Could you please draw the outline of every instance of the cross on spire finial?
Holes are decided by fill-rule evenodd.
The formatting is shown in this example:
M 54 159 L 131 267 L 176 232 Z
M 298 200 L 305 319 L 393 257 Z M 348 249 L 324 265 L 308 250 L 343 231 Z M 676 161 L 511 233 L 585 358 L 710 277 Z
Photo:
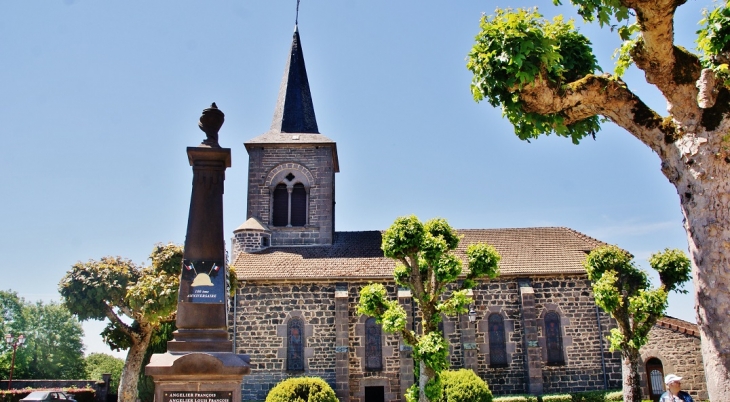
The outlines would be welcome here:
M 297 0 L 296 14 L 295 21 L 295 25 L 298 25 L 298 18 L 299 8 L 300 0 Z

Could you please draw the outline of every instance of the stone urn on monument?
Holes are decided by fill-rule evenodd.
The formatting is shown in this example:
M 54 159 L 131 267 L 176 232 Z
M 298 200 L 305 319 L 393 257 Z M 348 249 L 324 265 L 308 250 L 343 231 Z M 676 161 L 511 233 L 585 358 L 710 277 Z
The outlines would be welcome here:
M 239 402 L 241 398 L 241 384 L 244 376 L 250 372 L 248 356 L 233 353 L 233 343 L 228 339 L 227 306 L 227 272 L 223 222 L 223 200 L 225 169 L 231 166 L 230 148 L 221 148 L 218 142 L 218 132 L 224 121 L 224 115 L 213 102 L 210 108 L 204 110 L 199 123 L 200 129 L 206 133 L 206 138 L 198 147 L 187 147 L 188 160 L 193 169 L 192 191 L 181 273 L 176 324 L 178 329 L 174 334 L 174 339 L 168 342 L 168 353 L 153 355 L 144 372 L 155 380 L 155 402 Z

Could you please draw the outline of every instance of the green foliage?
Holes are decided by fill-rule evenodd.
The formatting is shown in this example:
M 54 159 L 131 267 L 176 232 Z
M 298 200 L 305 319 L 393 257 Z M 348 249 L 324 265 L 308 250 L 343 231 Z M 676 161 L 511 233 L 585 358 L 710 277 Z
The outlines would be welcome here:
M 667 308 L 668 292 L 676 289 L 689 279 L 690 261 L 680 250 L 668 250 L 651 255 L 650 265 L 660 273 L 661 286 L 656 289 L 650 289 L 650 283 L 646 273 L 636 267 L 629 253 L 615 246 L 604 246 L 593 250 L 586 259 L 584 263 L 589 278 L 592 282 L 596 303 L 620 322 L 618 328 L 612 329 L 609 338 L 612 350 L 638 349 L 648 341 L 648 334 L 651 328 Z
M 542 402 L 572 402 L 573 397 L 569 394 L 557 394 L 553 395 L 545 395 L 541 396 Z
M 703 10 L 704 17 L 700 22 L 701 27 L 697 32 L 697 46 L 701 53 L 701 60 L 703 67 L 713 69 L 718 76 L 725 80 L 725 85 L 730 85 L 730 71 L 728 67 L 729 60 L 728 53 L 730 50 L 730 11 L 729 4 L 726 0 L 723 4 L 719 5 L 712 10 Z
M 492 402 L 538 402 L 538 397 L 531 395 L 513 395 L 509 396 L 495 397 Z
M 614 52 L 613 56 L 616 60 L 614 71 L 616 77 L 620 77 L 624 75 L 626 71 L 633 64 L 633 60 L 631 56 L 631 52 L 639 42 L 639 38 L 637 35 L 640 29 L 638 24 L 633 24 L 619 28 L 619 34 L 623 41 L 622 45 Z
M 104 257 L 99 261 L 89 261 L 85 263 L 80 262 L 73 265 L 72 270 L 66 273 L 59 285 L 59 290 L 67 308 L 82 321 L 90 319 L 100 320 L 104 319 L 110 306 L 117 307 L 126 307 L 126 292 L 129 285 L 135 283 L 141 274 L 141 270 L 128 259 L 124 259 L 120 257 Z
M 99 261 L 91 260 L 85 263 L 76 263 L 60 282 L 59 289 L 65 306 L 81 320 L 110 318 L 111 322 L 103 333 L 106 341 L 113 349 L 125 349 L 129 347 L 129 340 L 122 321 L 118 319 L 117 314 L 122 313 L 136 322 L 140 320 L 153 326 L 164 320 L 168 320 L 176 311 L 180 269 L 182 260 L 182 247 L 174 244 L 161 245 L 157 244 L 150 256 L 153 264 L 149 267 L 139 267 L 129 260 L 119 257 L 104 257 Z M 133 323 L 132 328 L 140 329 Z
M 419 386 L 417 382 L 416 383 L 410 386 L 407 390 L 405 394 L 405 396 L 406 402 L 418 402 L 419 398 Z
M 441 373 L 441 379 L 443 386 L 443 393 L 440 402 L 491 402 L 493 398 L 491 391 L 485 382 L 472 370 L 464 369 L 454 371 L 446 370 Z
M 650 266 L 659 273 L 661 283 L 663 283 L 668 292 L 673 291 L 686 294 L 688 292 L 680 287 L 691 279 L 691 263 L 689 259 L 681 250 L 675 249 L 665 249 L 664 251 L 652 254 L 649 260 Z
M 99 381 L 103 379 L 102 374 L 111 374 L 110 393 L 114 394 L 119 385 L 120 378 L 124 364 L 124 360 L 107 354 L 99 353 L 93 353 L 85 358 L 85 365 L 87 376 L 87 378 Z
M 608 392 L 600 390 L 602 391 L 588 391 L 576 392 L 572 393 L 572 402 L 605 402 L 605 396 Z
M 443 390 L 443 385 L 440 377 L 440 373 L 437 373 L 434 377 L 427 381 L 425 388 L 425 395 L 429 401 L 437 401 L 442 398 Z
M 454 316 L 457 314 L 463 314 L 468 312 L 468 306 L 472 300 L 467 295 L 467 290 L 453 291 L 451 297 L 440 303 L 436 306 L 436 310 L 448 316 Z
M 578 14 L 586 21 L 598 21 L 601 26 L 608 25 L 614 20 L 619 22 L 626 21 L 629 16 L 629 11 L 627 7 L 623 6 L 619 0 L 571 0 L 571 3 L 577 7 Z M 561 0 L 553 0 L 553 3 L 557 5 L 561 4 Z
M 425 334 L 420 337 L 417 345 L 414 345 L 413 354 L 414 358 L 418 361 L 422 361 L 425 365 L 438 373 L 448 368 L 448 344 L 438 332 L 431 332 Z
M 424 227 L 415 215 L 405 217 L 400 217 L 392 224 L 390 228 L 383 233 L 381 247 L 386 257 L 396 259 L 400 259 L 416 253 L 419 248 L 426 233 Z
M 38 302 L 24 306 L 24 312 L 26 319 L 27 328 L 24 333 L 26 337 L 26 345 L 22 351 L 28 359 L 28 369 L 27 378 L 42 379 L 46 378 L 63 379 L 77 379 L 83 377 L 85 373 L 85 367 L 83 353 L 84 346 L 82 340 L 84 333 L 80 322 L 61 304 L 54 302 L 49 303 Z
M 16 337 L 23 333 L 25 340 L 24 345 L 17 348 L 13 378 L 36 379 L 52 378 L 63 379 L 74 379 L 83 378 L 85 374 L 83 359 L 83 330 L 78 320 L 61 305 L 55 302 L 47 303 L 40 302 L 29 303 L 12 291 L 0 291 L 0 327 L 3 335 L 9 333 Z M 4 342 L 0 346 L 0 377 L 8 378 L 12 359 L 12 348 Z
M 486 98 L 492 106 L 501 106 L 503 115 L 512 123 L 519 138 L 528 141 L 542 134 L 554 133 L 559 136 L 570 137 L 575 144 L 588 135 L 593 135 L 600 129 L 598 116 L 594 116 L 568 125 L 564 124 L 564 116 L 560 114 L 542 115 L 524 111 L 519 94 L 523 88 L 537 81 L 545 81 L 551 86 L 557 88 L 600 70 L 587 38 L 577 32 L 572 20 L 565 22 L 560 15 L 551 22 L 544 19 L 536 9 L 497 9 L 494 16 L 483 16 L 480 25 L 481 31 L 475 38 L 476 42 L 468 56 L 467 68 L 473 73 L 471 89 L 474 100 L 480 101 Z
M 405 399 L 418 401 L 420 392 L 434 402 L 441 396 L 441 384 L 439 373 L 447 368 L 448 344 L 437 330 L 442 314 L 449 316 L 465 313 L 472 300 L 467 296 L 466 291 L 474 286 L 477 279 L 485 277 L 492 278 L 497 276 L 500 257 L 494 247 L 485 245 L 470 245 L 467 249 L 469 272 L 464 279 L 461 288 L 446 294 L 449 284 L 454 284 L 462 275 L 462 261 L 452 252 L 459 246 L 460 236 L 444 219 L 438 218 L 421 223 L 416 216 L 399 217 L 383 235 L 382 248 L 385 256 L 397 260 L 394 276 L 397 285 L 411 290 L 414 299 L 420 306 L 419 311 L 423 325 L 421 335 L 406 329 L 406 312 L 396 300 L 388 300 L 387 289 L 381 284 L 369 284 L 361 289 L 357 313 L 376 318 L 386 332 L 399 332 L 405 341 L 414 348 L 413 356 L 417 363 L 416 368 L 423 362 L 429 377 L 424 389 L 411 388 Z
M 152 265 L 148 267 L 137 266 L 129 260 L 119 257 L 104 257 L 98 261 L 91 260 L 85 263 L 78 262 L 69 270 L 58 285 L 65 306 L 81 320 L 93 319 L 98 320 L 109 318 L 109 323 L 102 333 L 105 342 L 113 349 L 131 349 L 136 353 L 130 353 L 123 370 L 128 370 L 130 366 L 140 364 L 148 345 L 151 334 L 160 327 L 161 323 L 174 319 L 177 303 L 179 280 L 183 251 L 181 246 L 173 244 L 157 244 L 150 255 Z M 137 377 L 131 379 L 123 382 L 119 388 L 120 399 L 138 396 Z
M 465 283 L 463 287 L 468 289 L 474 287 L 474 278 L 486 277 L 492 279 L 496 278 L 499 274 L 499 262 L 501 257 L 495 248 L 491 245 L 478 243 L 469 245 L 466 252 L 468 260 L 469 273 L 466 278 Z
M 616 391 L 608 393 L 607 393 L 605 397 L 605 401 L 610 402 L 618 402 L 623 401 L 623 391 L 619 390 L 620 391 Z
M 332 389 L 325 381 L 320 378 L 312 377 L 297 377 L 284 380 L 271 389 L 267 395 L 266 402 L 338 402 L 335 393 Z

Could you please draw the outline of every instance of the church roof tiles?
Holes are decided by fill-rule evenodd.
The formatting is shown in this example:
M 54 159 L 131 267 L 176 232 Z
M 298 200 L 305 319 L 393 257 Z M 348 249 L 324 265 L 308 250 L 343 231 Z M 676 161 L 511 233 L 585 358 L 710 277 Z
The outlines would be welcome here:
M 292 279 L 357 278 L 361 279 L 392 278 L 395 261 L 384 257 L 380 248 L 382 237 L 380 231 L 362 231 L 358 232 L 336 232 L 332 246 L 301 246 L 271 247 L 259 252 L 251 253 L 242 252 L 235 256 L 233 266 L 240 280 Z M 574 230 L 560 227 L 543 227 L 538 228 L 490 229 L 469 229 L 457 231 L 464 237 L 455 253 L 464 260 L 466 247 L 471 243 L 482 242 L 493 245 L 501 255 L 500 271 L 503 276 L 572 274 L 585 272 L 582 263 L 588 252 L 604 243 Z

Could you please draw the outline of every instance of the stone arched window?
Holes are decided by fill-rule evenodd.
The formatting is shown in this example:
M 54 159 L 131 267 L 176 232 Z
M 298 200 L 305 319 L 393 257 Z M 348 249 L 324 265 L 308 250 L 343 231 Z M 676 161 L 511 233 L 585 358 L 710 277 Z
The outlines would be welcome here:
M 282 183 L 277 185 L 273 193 L 273 214 L 272 220 L 273 226 L 287 226 L 289 222 L 289 193 L 285 184 Z
M 304 185 L 300 183 L 295 183 L 291 192 L 290 220 L 291 226 L 300 227 L 306 225 L 307 207 L 307 194 Z
M 380 325 L 376 322 L 375 318 L 370 317 L 365 322 L 365 368 L 368 370 L 382 370 L 382 330 Z
M 304 352 L 305 338 L 304 323 L 301 318 L 296 317 L 290 320 L 287 325 L 287 370 L 292 371 L 304 371 Z
M 302 227 L 308 224 L 309 195 L 310 189 L 313 183 L 313 176 L 305 167 L 296 163 L 288 163 L 277 166 L 270 172 L 266 180 L 271 196 L 271 211 L 270 224 L 275 227 Z
M 559 314 L 553 311 L 544 314 L 545 343 L 547 354 L 547 365 L 563 365 L 565 362 L 563 351 L 563 344 L 561 327 Z
M 508 362 L 506 348 L 506 342 L 504 320 L 502 316 L 498 313 L 491 313 L 488 318 L 489 355 L 490 361 L 490 367 L 504 367 L 508 366 Z

